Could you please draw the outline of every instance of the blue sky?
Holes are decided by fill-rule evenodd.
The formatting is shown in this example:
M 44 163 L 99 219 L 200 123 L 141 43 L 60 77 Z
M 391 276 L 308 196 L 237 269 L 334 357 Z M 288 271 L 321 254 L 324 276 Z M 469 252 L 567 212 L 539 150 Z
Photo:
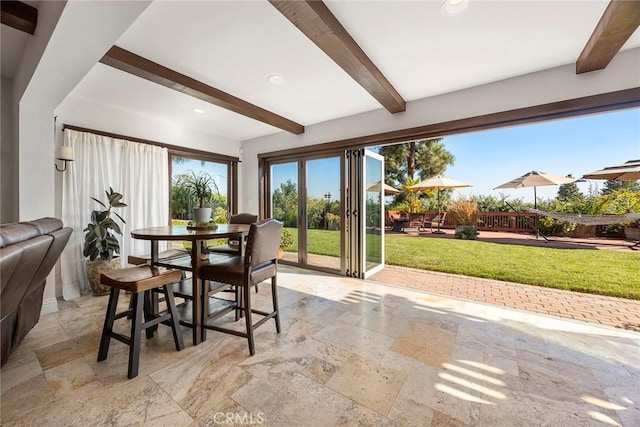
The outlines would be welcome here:
M 455 164 L 447 169 L 444 175 L 473 185 L 473 187 L 455 190 L 455 194 L 489 194 L 497 196 L 502 192 L 512 198 L 522 198 L 526 201 L 533 201 L 533 188 L 497 190 L 493 188 L 533 170 L 564 176 L 571 173 L 576 179 L 587 173 L 634 159 L 640 158 L 640 108 L 608 113 L 591 115 L 574 118 L 446 137 L 443 141 L 446 147 L 456 158 Z M 558 186 L 537 187 L 538 197 L 548 198 L 557 195 Z M 582 191 L 586 192 L 590 185 L 602 187 L 603 181 L 590 181 L 578 184 Z
M 455 194 L 493 195 L 497 197 L 502 193 L 510 199 L 521 198 L 526 201 L 533 202 L 533 188 L 497 190 L 493 188 L 533 170 L 564 176 L 570 174 L 579 179 L 583 174 L 640 157 L 640 108 L 608 113 L 603 113 L 573 118 L 445 137 L 443 141 L 445 146 L 456 158 L 455 164 L 447 169 L 443 175 L 473 185 L 468 188 L 455 189 Z M 326 192 L 332 193 L 332 200 L 336 200 L 339 189 L 339 163 L 337 158 L 314 160 L 308 164 L 309 195 L 321 199 Z M 277 165 L 274 171 L 274 189 L 289 178 L 297 182 L 295 164 Z M 556 197 L 558 186 L 537 187 L 538 198 Z M 603 181 L 590 181 L 578 184 L 583 193 L 588 191 L 589 185 L 602 187 Z
M 226 195 L 227 191 L 227 165 L 225 164 L 210 162 L 204 162 L 204 167 L 200 160 L 187 159 L 184 163 L 180 163 L 172 162 L 172 175 L 175 176 L 192 170 L 197 175 L 202 171 L 207 172 L 212 175 L 218 187 L 219 193 L 222 195 Z

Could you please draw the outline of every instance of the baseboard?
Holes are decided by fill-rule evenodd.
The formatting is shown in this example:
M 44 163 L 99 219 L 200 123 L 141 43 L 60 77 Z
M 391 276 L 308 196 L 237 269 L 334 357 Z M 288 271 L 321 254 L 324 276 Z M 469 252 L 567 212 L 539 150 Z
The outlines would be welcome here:
M 41 311 L 41 315 L 43 315 L 57 312 L 58 310 L 57 298 L 50 298 L 43 300 Z

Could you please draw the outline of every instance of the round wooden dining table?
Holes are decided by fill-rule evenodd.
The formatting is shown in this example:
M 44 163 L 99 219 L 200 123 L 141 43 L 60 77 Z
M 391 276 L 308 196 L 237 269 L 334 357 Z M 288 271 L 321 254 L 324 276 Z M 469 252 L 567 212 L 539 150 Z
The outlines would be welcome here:
M 243 236 L 249 233 L 250 225 L 244 224 L 218 224 L 216 228 L 207 228 L 189 229 L 185 226 L 163 226 L 132 230 L 130 235 L 136 239 L 151 241 L 151 264 L 169 268 L 177 268 L 170 261 L 164 262 L 159 261 L 158 241 L 188 241 L 192 242 L 190 253 L 190 265 L 184 263 L 178 268 L 192 272 L 192 314 L 193 344 L 197 345 L 206 339 L 206 330 L 203 326 L 205 322 L 206 315 L 204 311 L 205 305 L 205 300 L 202 287 L 198 285 L 200 265 L 209 261 L 202 260 L 202 245 L 208 240 L 222 238 L 237 237 L 239 242 L 238 254 L 242 253 Z

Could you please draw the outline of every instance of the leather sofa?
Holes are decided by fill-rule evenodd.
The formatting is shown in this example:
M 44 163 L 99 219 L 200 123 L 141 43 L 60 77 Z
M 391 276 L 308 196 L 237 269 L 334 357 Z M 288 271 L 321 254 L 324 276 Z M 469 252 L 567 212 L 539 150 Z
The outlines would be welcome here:
M 0 225 L 0 317 L 1 367 L 6 363 L 10 355 L 22 341 L 27 334 L 39 321 L 43 300 L 43 294 L 47 277 L 55 265 L 73 230 L 68 227 L 63 228 L 62 222 L 54 218 L 42 218 L 34 221 Z

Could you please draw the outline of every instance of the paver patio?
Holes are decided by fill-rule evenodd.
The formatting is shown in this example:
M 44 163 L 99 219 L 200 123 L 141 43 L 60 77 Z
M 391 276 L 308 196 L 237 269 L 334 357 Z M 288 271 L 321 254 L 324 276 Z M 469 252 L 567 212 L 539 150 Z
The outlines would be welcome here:
M 384 270 L 372 276 L 370 280 L 388 285 L 405 287 L 457 298 L 545 314 L 632 330 L 640 332 L 640 301 L 561 290 L 488 279 L 479 278 L 393 266 L 386 266 Z

